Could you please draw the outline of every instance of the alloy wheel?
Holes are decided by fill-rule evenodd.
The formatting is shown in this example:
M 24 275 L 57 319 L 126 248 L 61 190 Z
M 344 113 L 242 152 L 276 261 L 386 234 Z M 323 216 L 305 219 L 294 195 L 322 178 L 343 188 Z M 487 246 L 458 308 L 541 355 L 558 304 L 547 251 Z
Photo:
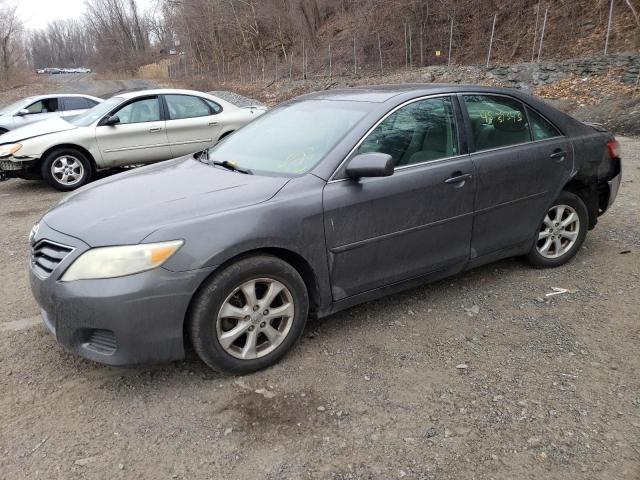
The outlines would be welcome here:
M 217 340 L 226 352 L 236 358 L 245 360 L 260 358 L 272 352 L 283 342 L 290 330 L 293 322 L 295 311 L 293 296 L 287 287 L 279 281 L 269 278 L 257 278 L 245 282 L 238 286 L 224 301 L 218 313 L 216 321 L 216 328 Z
M 67 155 L 56 158 L 51 165 L 51 175 L 59 184 L 66 186 L 71 186 L 80 182 L 83 177 L 85 169 L 81 161 L 75 157 Z
M 554 259 L 563 256 L 572 249 L 578 237 L 580 230 L 580 222 L 578 214 L 574 208 L 568 205 L 554 205 L 546 214 L 540 229 L 536 246 L 537 251 L 545 258 L 550 259 Z

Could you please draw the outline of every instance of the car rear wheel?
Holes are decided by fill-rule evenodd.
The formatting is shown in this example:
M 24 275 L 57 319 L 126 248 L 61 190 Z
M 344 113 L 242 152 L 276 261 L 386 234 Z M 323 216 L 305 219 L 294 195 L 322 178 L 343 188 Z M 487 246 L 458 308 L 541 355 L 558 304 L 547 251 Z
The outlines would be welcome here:
M 214 370 L 236 374 L 244 374 L 264 368 L 277 362 L 293 345 L 302 333 L 308 316 L 309 302 L 305 283 L 299 274 L 291 265 L 276 257 L 265 255 L 244 258 L 227 267 L 205 283 L 195 298 L 188 320 L 189 336 L 196 352 L 202 360 Z
M 61 191 L 70 191 L 80 187 L 89 182 L 93 173 L 91 163 L 84 153 L 72 148 L 63 148 L 52 151 L 47 155 L 42 163 L 41 172 L 43 178 L 54 188 Z
M 3 128 L 0 128 L 0 135 L 5 134 L 3 133 L 7 133 L 8 130 Z
M 562 265 L 575 256 L 585 239 L 588 227 L 588 211 L 583 201 L 575 194 L 568 192 L 563 192 L 549 209 L 545 215 L 539 228 L 537 239 L 526 259 L 534 266 L 539 267 L 556 267 Z

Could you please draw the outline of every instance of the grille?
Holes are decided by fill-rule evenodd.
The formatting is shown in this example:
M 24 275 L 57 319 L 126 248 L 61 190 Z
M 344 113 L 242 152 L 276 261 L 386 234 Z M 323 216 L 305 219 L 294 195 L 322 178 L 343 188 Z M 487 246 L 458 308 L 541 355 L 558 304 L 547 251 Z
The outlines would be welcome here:
M 84 345 L 88 348 L 102 354 L 110 354 L 114 353 L 117 347 L 116 338 L 112 330 L 95 329 L 90 332 L 87 343 Z
M 41 240 L 32 246 L 31 259 L 32 257 L 32 265 L 35 271 L 42 277 L 48 277 L 62 260 L 73 250 L 73 248 L 45 240 Z

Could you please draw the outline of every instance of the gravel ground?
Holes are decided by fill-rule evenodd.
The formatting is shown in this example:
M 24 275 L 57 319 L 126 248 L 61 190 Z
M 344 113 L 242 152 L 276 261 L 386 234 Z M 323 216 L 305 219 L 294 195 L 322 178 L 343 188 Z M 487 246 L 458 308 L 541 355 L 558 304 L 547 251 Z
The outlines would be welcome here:
M 640 212 L 640 139 L 623 139 L 624 179 L 617 202 L 590 233 L 581 252 L 569 265 L 553 270 L 533 270 L 515 258 L 354 308 L 309 325 L 301 342 L 282 362 L 268 370 L 240 378 L 217 375 L 196 359 L 128 369 L 105 367 L 70 355 L 44 330 L 27 284 L 27 235 L 32 224 L 62 196 L 40 183 L 15 180 L 0 183 L 0 402 L 0 479 L 162 478 L 173 479 L 584 479 L 640 479 Z M 553 286 L 569 289 L 568 293 L 547 297 Z
M 208 94 L 212 95 L 227 101 L 239 107 L 254 106 L 262 106 L 265 104 L 259 101 L 239 94 L 235 92 L 229 91 L 209 91 Z

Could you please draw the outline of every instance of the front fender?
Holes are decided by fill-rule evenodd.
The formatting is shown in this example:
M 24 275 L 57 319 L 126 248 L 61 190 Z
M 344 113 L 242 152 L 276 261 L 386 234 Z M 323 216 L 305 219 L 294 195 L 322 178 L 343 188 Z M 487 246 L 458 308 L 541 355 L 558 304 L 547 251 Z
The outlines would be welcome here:
M 239 256 L 256 250 L 277 249 L 289 252 L 303 259 L 313 272 L 321 297 L 321 305 L 331 300 L 325 298 L 330 291 L 322 205 L 322 192 L 325 182 L 311 174 L 289 181 L 273 198 L 261 203 L 204 217 L 197 217 L 178 224 L 162 227 L 144 239 L 144 243 L 180 238 L 185 240 L 184 246 L 163 267 L 173 271 L 183 271 L 214 267 L 228 262 Z

